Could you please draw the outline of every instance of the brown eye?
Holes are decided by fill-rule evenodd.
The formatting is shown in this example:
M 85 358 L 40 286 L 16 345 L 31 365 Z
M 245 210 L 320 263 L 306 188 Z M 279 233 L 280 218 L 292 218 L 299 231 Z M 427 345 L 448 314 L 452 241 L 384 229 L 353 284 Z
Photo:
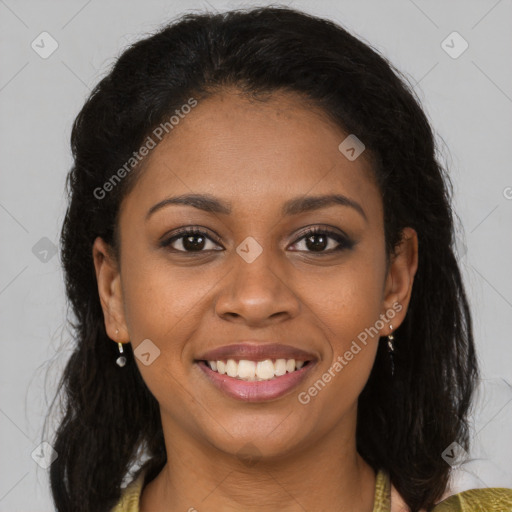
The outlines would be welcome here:
M 354 244 L 349 238 L 330 230 L 318 228 L 313 228 L 304 233 L 293 245 L 296 245 L 303 241 L 305 249 L 297 249 L 295 250 L 317 253 L 330 253 L 352 248 Z
M 213 247 L 218 244 L 204 231 L 192 229 L 181 230 L 180 232 L 165 240 L 161 244 L 162 247 L 170 247 L 173 251 L 180 252 L 205 252 L 209 250 L 220 250 Z

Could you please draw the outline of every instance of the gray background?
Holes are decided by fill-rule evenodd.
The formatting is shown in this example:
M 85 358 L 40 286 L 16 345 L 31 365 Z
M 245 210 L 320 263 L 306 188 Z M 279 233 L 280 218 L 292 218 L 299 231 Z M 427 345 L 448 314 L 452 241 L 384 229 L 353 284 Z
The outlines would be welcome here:
M 70 353 L 62 278 L 58 255 L 53 255 L 65 209 L 64 180 L 71 163 L 69 138 L 72 121 L 90 91 L 127 44 L 156 29 L 159 24 L 186 10 L 223 10 L 257 4 L 232 1 L 58 1 L 0 0 L 0 120 L 1 150 L 0 225 L 1 234 L 0 287 L 1 370 L 0 403 L 0 511 L 52 511 L 46 471 L 35 460 L 47 461 L 52 449 L 39 447 L 42 423 L 62 368 Z M 460 259 L 473 308 L 476 341 L 483 374 L 473 420 L 473 448 L 470 456 L 449 450 L 459 464 L 453 478 L 454 491 L 483 486 L 512 486 L 512 341 L 512 283 L 510 266 L 512 259 L 512 175 L 510 171 L 512 119 L 512 2 L 508 0 L 454 1 L 398 0 L 382 2 L 374 1 L 293 1 L 285 4 L 331 18 L 372 44 L 408 76 L 439 136 L 441 157 L 449 167 L 455 188 L 455 206 L 466 234 L 459 244 Z M 456 30 L 470 46 L 455 59 L 441 47 L 444 40 Z M 45 30 L 59 43 L 56 51 L 45 60 L 30 45 L 40 41 Z M 462 42 L 452 36 L 444 43 L 459 54 Z

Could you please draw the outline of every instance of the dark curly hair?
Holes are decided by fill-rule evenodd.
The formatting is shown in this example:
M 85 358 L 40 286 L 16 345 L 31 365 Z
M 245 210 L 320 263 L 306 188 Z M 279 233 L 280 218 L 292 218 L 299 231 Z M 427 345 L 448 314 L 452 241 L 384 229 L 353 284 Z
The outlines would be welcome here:
M 298 93 L 324 111 L 345 133 L 355 133 L 365 144 L 383 200 L 387 257 L 392 254 L 404 226 L 415 228 L 419 241 L 419 261 L 407 316 L 395 334 L 395 375 L 391 376 L 389 357 L 381 342 L 371 374 L 358 402 L 357 450 L 372 468 L 388 470 L 392 482 L 412 511 L 430 507 L 441 497 L 448 483 L 450 468 L 440 455 L 453 440 L 469 449 L 468 415 L 478 370 L 469 307 L 455 253 L 456 232 L 451 204 L 452 185 L 436 155 L 437 148 L 430 125 L 408 81 L 378 52 L 331 21 L 280 6 L 238 10 L 225 13 L 188 13 L 127 48 L 119 57 L 108 74 L 96 85 L 74 122 L 71 139 L 74 162 L 67 179 L 69 202 L 61 234 L 61 256 L 65 274 L 67 296 L 72 307 L 73 349 L 50 410 L 60 395 L 62 417 L 52 443 L 58 454 L 50 469 L 51 490 L 58 512 L 107 512 L 118 500 L 126 478 L 146 469 L 151 480 L 167 461 L 158 403 L 146 386 L 135 363 L 121 369 L 114 363 L 118 348 L 106 334 L 92 257 L 92 244 L 99 235 L 117 251 L 117 226 L 120 203 L 141 174 L 137 167 L 100 200 L 95 193 L 129 159 L 155 127 L 193 96 L 200 101 L 232 85 L 248 96 L 260 98 L 278 91 Z M 124 347 L 129 363 L 135 361 L 130 343 Z

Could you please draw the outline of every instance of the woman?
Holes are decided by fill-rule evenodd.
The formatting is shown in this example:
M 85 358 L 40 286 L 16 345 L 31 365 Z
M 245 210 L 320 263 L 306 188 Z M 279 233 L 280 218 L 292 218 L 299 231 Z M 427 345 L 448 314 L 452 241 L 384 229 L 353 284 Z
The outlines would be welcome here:
M 436 159 L 432 131 L 416 99 L 384 58 L 334 23 L 285 8 L 260 8 L 224 14 L 188 15 L 127 49 L 93 92 L 75 121 L 72 136 L 74 164 L 69 176 L 70 203 L 62 230 L 63 258 L 68 295 L 74 311 L 77 345 L 61 381 L 67 398 L 65 414 L 53 444 L 59 456 L 51 467 L 51 487 L 58 511 L 319 511 L 478 510 L 512 510 L 511 489 L 472 490 L 451 497 L 446 450 L 469 449 L 467 413 L 478 374 L 469 308 L 456 259 L 449 181 Z

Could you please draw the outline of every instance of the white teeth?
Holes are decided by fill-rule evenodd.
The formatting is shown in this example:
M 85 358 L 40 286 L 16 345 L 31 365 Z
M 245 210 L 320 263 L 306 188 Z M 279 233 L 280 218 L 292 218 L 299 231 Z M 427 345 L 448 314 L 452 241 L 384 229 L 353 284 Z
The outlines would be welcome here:
M 275 375 L 277 376 L 281 376 L 285 374 L 286 374 L 286 360 L 284 359 L 278 359 L 275 364 Z
M 228 376 L 232 377 L 236 377 L 238 372 L 238 366 L 237 362 L 232 359 L 229 359 L 226 364 L 226 372 Z
M 227 374 L 228 376 L 247 381 L 259 381 L 272 379 L 300 369 L 304 366 L 305 361 L 295 361 L 295 359 L 283 359 L 258 361 L 244 360 L 237 361 L 230 359 L 226 361 L 221 360 L 213 361 L 207 361 L 210 368 L 220 374 Z
M 240 360 L 238 364 L 238 371 L 237 376 L 242 379 L 247 380 L 255 380 L 256 364 L 254 361 L 244 360 Z M 258 363 L 258 367 L 259 365 L 261 363 Z
M 274 377 L 275 369 L 273 362 L 269 359 L 258 362 L 256 368 L 256 373 L 257 377 L 263 380 L 267 380 Z M 242 377 L 240 374 L 239 372 L 239 376 Z M 243 362 L 241 360 L 240 364 Z
M 226 363 L 223 361 L 216 361 L 218 362 L 213 361 L 209 361 L 210 366 L 212 369 L 212 370 L 216 371 L 221 374 L 225 374 L 226 372 Z M 217 367 L 216 369 L 212 367 L 214 363 Z

